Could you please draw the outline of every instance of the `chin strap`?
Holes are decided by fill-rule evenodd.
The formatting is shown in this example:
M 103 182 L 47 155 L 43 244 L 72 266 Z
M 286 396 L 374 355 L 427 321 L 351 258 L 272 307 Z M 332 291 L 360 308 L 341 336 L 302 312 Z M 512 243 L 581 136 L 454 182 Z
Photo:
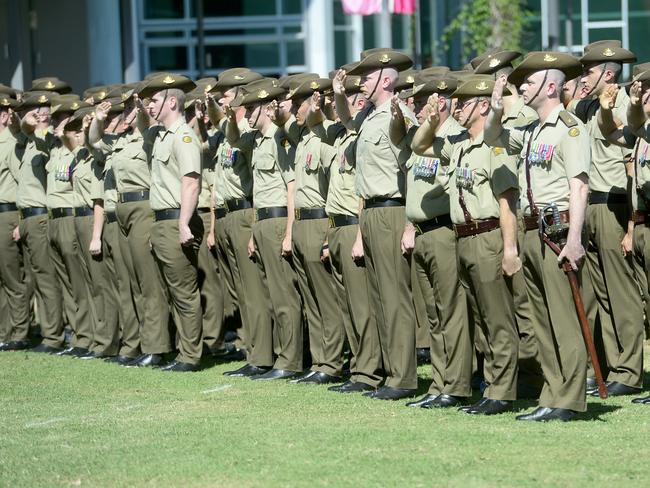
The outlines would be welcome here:
M 533 97 L 528 101 L 528 105 L 530 105 L 538 96 L 545 85 L 546 81 L 547 81 L 548 77 L 549 70 L 545 70 L 544 75 L 544 77 L 537 91 Z
M 382 78 L 383 68 L 381 68 L 379 72 L 379 75 L 375 85 L 372 91 L 368 96 L 367 99 L 370 100 L 376 91 L 380 82 Z

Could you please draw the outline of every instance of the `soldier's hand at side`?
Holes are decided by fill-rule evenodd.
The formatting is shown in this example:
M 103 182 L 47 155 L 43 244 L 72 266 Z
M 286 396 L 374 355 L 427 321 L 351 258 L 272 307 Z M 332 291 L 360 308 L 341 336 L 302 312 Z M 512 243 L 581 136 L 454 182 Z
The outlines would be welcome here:
M 184 246 L 192 244 L 194 237 L 188 225 L 179 221 L 179 236 L 180 244 Z
M 360 236 L 358 236 L 355 241 L 352 248 L 351 252 L 351 256 L 354 261 L 359 261 L 363 259 L 364 257 L 364 251 L 363 244 L 362 240 Z
M 215 246 L 215 236 L 213 231 L 209 231 L 207 232 L 206 243 L 209 249 L 213 249 Z
M 20 234 L 19 227 L 17 226 L 13 229 L 12 234 L 12 238 L 14 242 L 19 242 L 20 240 Z
M 507 82 L 507 78 L 506 75 L 501 75 L 496 79 L 491 98 L 491 106 L 493 110 L 498 111 L 503 111 L 503 94 L 504 88 Z
M 346 73 L 344 69 L 339 69 L 336 73 L 332 81 L 332 85 L 333 91 L 336 95 L 345 95 L 345 87 L 344 85 L 346 77 Z
M 415 228 L 411 225 L 407 225 L 403 233 L 400 244 L 402 254 L 406 255 L 411 254 L 414 248 L 415 240 Z
M 521 260 L 517 252 L 504 252 L 502 260 L 502 268 L 503 274 L 510 277 L 517 273 L 521 269 L 522 265 Z
M 96 106 L 95 109 L 95 117 L 96 117 L 98 121 L 104 121 L 107 117 L 108 114 L 111 107 L 111 103 L 107 101 L 104 101 Z
M 615 84 L 611 84 L 606 87 L 599 97 L 600 105 L 602 109 L 607 110 L 612 110 L 614 107 L 619 87 Z
M 254 259 L 255 253 L 256 253 L 256 249 L 254 239 L 252 235 L 251 234 L 247 247 L 247 251 L 249 259 Z
M 282 242 L 281 255 L 286 258 L 290 257 L 292 254 L 292 239 L 291 235 L 287 234 L 284 238 Z
M 91 240 L 89 247 L 89 251 L 92 256 L 100 256 L 102 253 L 102 247 L 101 238 L 96 238 Z
M 624 236 L 621 242 L 621 247 L 622 255 L 625 257 L 633 252 L 633 234 L 627 232 Z
M 320 261 L 324 263 L 328 262 L 330 258 L 330 254 L 329 247 L 327 242 L 324 242 L 321 248 L 320 257 Z
M 577 270 L 585 256 L 585 250 L 580 241 L 575 242 L 568 240 L 566 244 L 558 256 L 558 263 L 562 263 L 563 260 L 566 259 L 574 270 Z
M 635 81 L 632 85 L 630 91 L 630 103 L 633 105 L 640 105 L 642 98 L 642 85 L 640 81 Z

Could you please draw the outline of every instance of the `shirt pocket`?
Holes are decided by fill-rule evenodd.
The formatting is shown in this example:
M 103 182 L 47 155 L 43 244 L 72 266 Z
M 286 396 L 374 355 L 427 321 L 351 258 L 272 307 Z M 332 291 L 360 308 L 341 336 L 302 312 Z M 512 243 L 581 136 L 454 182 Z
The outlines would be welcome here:
M 275 168 L 275 161 L 274 157 L 270 154 L 260 154 L 255 157 L 253 162 L 253 166 L 256 170 L 266 172 L 273 172 Z

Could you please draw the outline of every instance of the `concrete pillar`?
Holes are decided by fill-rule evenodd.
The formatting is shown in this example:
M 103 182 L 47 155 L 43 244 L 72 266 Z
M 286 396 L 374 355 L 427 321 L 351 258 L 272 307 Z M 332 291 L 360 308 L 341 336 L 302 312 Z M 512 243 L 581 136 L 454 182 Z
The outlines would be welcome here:
M 305 27 L 304 31 L 307 35 L 305 41 L 305 51 L 308 71 L 318 73 L 322 76 L 327 76 L 328 72 L 334 68 L 334 58 L 333 19 L 332 4 L 330 0 L 308 0 L 305 12 Z
M 109 84 L 122 82 L 122 51 L 121 46 L 122 40 L 120 26 L 120 3 L 115 1 L 95 0 L 87 0 L 87 17 L 89 53 L 89 61 L 88 59 L 90 85 Z

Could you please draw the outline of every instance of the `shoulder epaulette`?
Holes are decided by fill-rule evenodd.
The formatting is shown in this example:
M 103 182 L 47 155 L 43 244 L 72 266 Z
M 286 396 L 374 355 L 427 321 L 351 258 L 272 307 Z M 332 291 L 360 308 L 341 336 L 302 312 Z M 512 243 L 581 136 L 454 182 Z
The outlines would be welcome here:
M 572 127 L 578 125 L 578 124 L 573 115 L 567 111 L 566 110 L 562 110 L 559 115 L 559 118 L 564 122 L 567 127 Z

